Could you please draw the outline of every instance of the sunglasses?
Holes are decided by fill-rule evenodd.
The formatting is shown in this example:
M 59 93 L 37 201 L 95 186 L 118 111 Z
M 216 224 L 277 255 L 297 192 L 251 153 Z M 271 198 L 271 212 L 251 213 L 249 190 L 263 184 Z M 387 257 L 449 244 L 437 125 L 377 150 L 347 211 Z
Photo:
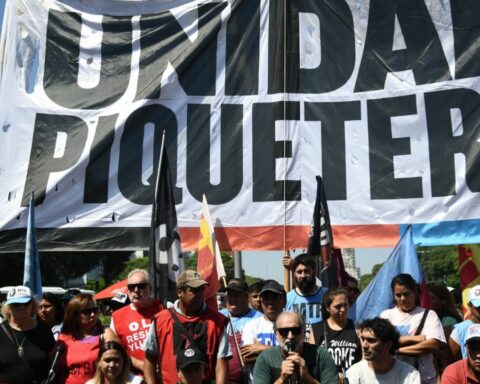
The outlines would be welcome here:
M 288 337 L 288 336 L 290 332 L 295 336 L 296 336 L 300 335 L 302 331 L 302 327 L 292 327 L 288 328 L 277 328 L 278 333 L 283 337 Z
M 86 316 L 93 314 L 98 314 L 99 310 L 99 308 L 97 307 L 93 307 L 89 308 L 85 308 L 81 309 L 81 313 Z
M 127 284 L 127 289 L 130 291 L 134 291 L 136 287 L 137 288 L 140 290 L 145 290 L 148 285 L 149 284 L 144 282 L 142 283 L 137 283 Z
M 11 303 L 10 306 L 14 308 L 20 307 L 24 307 L 28 306 L 31 302 L 31 300 L 25 303 Z

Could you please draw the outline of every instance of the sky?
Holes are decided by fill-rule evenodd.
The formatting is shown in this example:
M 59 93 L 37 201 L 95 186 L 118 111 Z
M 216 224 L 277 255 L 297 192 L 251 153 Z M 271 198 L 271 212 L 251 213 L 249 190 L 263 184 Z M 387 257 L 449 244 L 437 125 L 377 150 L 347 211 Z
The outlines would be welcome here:
M 246 275 L 262 278 L 268 278 L 283 282 L 284 278 L 282 260 L 283 252 L 279 251 L 244 251 L 242 254 L 242 265 Z M 389 256 L 393 248 L 359 248 L 355 250 L 356 262 L 356 267 L 360 267 L 360 275 L 366 274 L 371 272 L 372 268 L 375 264 L 383 263 Z

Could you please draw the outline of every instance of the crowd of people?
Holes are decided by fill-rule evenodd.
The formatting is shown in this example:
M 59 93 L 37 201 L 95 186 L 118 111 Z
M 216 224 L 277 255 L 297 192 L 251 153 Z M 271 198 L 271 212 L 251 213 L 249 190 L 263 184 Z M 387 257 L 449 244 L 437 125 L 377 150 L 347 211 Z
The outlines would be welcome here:
M 472 287 L 469 296 L 470 317 L 465 320 L 456 307 L 450 292 L 444 286 L 430 285 L 432 308 L 427 310 L 419 305 L 419 286 L 409 274 L 399 274 L 392 279 L 390 288 L 395 301 L 377 317 L 356 323 L 349 317 L 349 309 L 359 295 L 358 281 L 349 278 L 347 287 L 338 287 L 327 290 L 318 283 L 316 261 L 307 255 L 298 255 L 290 264 L 295 288 L 288 292 L 275 280 L 260 281 L 249 286 L 243 279 L 235 278 L 229 281 L 225 289 L 225 308 L 220 310 L 206 305 L 205 288 L 208 284 L 195 270 L 185 270 L 179 276 L 177 282 L 177 300 L 173 303 L 163 303 L 151 294 L 152 288 L 147 270 L 135 269 L 128 276 L 128 299 L 122 307 L 113 311 L 109 325 L 102 323 L 99 318 L 99 309 L 91 294 L 78 293 L 65 302 L 47 292 L 38 300 L 26 286 L 19 286 L 10 290 L 2 306 L 3 320 L 0 324 L 0 384 L 46 383 L 89 384 L 161 383 L 165 384 L 238 383 L 268 384 L 273 383 L 370 384 L 383 383 L 427 384 L 480 383 L 480 286 Z

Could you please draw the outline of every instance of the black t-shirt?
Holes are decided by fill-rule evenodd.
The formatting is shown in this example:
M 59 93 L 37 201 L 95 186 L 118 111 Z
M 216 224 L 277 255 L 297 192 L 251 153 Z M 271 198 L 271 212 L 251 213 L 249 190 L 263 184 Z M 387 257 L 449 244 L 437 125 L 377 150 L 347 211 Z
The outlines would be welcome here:
M 51 351 L 55 343 L 53 335 L 49 327 L 40 322 L 34 329 L 26 331 L 18 331 L 11 328 L 6 320 L 0 326 L 0 383 L 19 384 L 33 384 L 32 372 L 36 380 L 39 384 L 47 376 L 49 367 L 48 360 L 48 355 Z M 15 343 L 15 338 L 13 334 L 16 336 L 16 343 L 23 344 L 23 356 L 31 371 L 29 371 L 25 363 L 18 355 L 18 347 Z M 6 334 L 5 330 L 9 333 L 10 337 Z
M 352 365 L 361 360 L 361 347 L 359 339 L 356 333 L 353 321 L 349 318 L 347 324 L 343 329 L 337 331 L 330 328 L 327 321 L 323 321 L 312 325 L 312 330 L 314 334 L 316 344 L 325 348 L 329 351 L 335 362 L 338 372 L 342 372 L 342 368 L 348 369 Z

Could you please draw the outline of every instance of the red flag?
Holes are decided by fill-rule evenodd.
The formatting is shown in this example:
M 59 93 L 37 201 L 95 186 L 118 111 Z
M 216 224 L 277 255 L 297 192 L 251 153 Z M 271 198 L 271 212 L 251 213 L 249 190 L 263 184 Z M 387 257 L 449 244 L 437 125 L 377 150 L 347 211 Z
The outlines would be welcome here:
M 459 256 L 460 284 L 462 292 L 462 305 L 465 316 L 467 319 L 469 317 L 468 304 L 468 295 L 471 288 L 476 285 L 480 284 L 480 245 L 468 244 L 470 245 L 459 245 Z

